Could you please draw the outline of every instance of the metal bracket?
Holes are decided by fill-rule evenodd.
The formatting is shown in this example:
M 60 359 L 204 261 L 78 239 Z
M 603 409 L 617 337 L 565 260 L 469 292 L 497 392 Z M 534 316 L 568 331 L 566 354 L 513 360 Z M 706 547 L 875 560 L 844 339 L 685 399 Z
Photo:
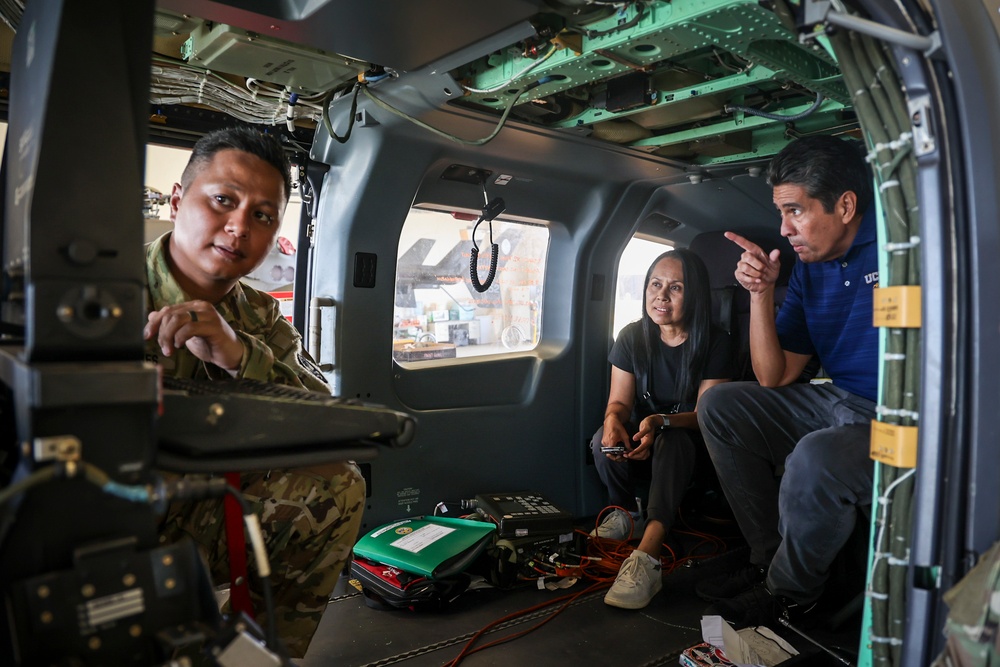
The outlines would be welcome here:
M 374 118 L 369 110 L 365 109 L 361 109 L 356 112 L 355 122 L 357 127 L 371 127 L 380 125 L 380 123 Z
M 803 22 L 806 26 L 824 22 L 828 13 L 831 11 L 831 0 L 806 0 L 804 7 L 804 15 Z
M 309 351 L 318 365 L 321 371 L 328 372 L 335 369 L 335 363 L 321 363 L 322 348 L 322 327 L 323 309 L 336 307 L 336 303 L 334 299 L 327 297 L 312 297 L 310 304 L 309 333 L 310 346 Z
M 933 129 L 931 122 L 930 99 L 928 94 L 908 100 L 908 107 L 912 130 L 914 153 L 919 157 L 934 152 L 936 147 Z

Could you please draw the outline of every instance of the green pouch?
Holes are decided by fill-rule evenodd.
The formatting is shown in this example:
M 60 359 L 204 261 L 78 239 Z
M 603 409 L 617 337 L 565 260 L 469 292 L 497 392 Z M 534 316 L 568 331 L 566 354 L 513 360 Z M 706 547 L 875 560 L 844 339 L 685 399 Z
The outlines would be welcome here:
M 399 520 L 375 529 L 361 538 L 354 547 L 354 553 L 370 560 L 389 565 L 432 579 L 445 578 L 461 572 L 472 563 L 490 541 L 496 529 L 494 524 L 481 521 L 431 516 L 423 516 Z

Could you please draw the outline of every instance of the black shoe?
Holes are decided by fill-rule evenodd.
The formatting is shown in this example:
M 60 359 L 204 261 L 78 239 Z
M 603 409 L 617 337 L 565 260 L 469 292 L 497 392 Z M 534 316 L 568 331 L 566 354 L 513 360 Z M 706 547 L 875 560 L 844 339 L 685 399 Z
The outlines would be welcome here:
M 763 585 L 758 585 L 733 598 L 717 601 L 705 610 L 704 615 L 717 615 L 732 623 L 736 629 L 747 627 L 762 625 L 774 628 L 780 624 L 779 619 L 807 628 L 817 606 L 816 602 L 800 604 L 781 596 L 775 596 Z
M 701 599 L 712 602 L 732 598 L 764 582 L 766 577 L 766 572 L 764 568 L 748 563 L 736 570 L 709 578 L 697 584 L 694 591 Z

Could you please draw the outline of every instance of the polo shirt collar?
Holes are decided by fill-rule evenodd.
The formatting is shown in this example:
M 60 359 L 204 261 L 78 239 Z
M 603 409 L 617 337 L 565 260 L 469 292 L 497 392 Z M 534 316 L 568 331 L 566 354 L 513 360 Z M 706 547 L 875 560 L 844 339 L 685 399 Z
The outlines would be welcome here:
M 851 246 L 847 252 L 843 257 L 848 257 L 859 248 L 870 243 L 876 242 L 877 238 L 876 219 L 876 207 L 872 203 L 863 216 L 857 232 Z

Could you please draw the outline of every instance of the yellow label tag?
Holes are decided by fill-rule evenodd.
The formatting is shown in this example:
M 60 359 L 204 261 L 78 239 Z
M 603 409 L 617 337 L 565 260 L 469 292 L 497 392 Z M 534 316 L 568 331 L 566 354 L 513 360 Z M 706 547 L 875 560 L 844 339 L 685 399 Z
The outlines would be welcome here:
M 916 466 L 916 461 L 918 434 L 918 426 L 901 426 L 873 420 L 871 429 L 870 458 L 892 466 L 904 468 L 912 468 Z
M 873 289 L 874 327 L 906 328 L 919 328 L 921 324 L 922 313 L 921 308 L 921 286 L 891 286 Z

